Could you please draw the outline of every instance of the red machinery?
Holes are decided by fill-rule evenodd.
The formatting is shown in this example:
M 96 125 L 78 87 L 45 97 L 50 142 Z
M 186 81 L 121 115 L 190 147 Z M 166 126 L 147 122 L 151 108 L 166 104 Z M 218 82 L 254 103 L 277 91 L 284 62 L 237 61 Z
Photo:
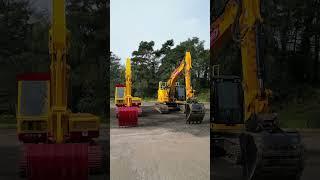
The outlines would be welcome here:
M 118 118 L 118 125 L 121 127 L 137 126 L 138 124 L 138 116 L 142 114 L 142 111 L 140 107 L 141 103 L 141 98 L 131 96 L 132 87 L 131 72 L 131 63 L 129 57 L 126 62 L 126 85 L 118 84 L 116 86 L 115 92 L 115 96 L 116 114 Z

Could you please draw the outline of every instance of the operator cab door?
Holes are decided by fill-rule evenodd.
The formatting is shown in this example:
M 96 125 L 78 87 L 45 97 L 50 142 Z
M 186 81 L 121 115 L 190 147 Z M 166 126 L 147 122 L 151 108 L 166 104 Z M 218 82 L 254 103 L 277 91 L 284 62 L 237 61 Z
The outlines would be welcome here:
M 228 126 L 233 126 L 245 123 L 244 122 L 243 99 L 243 92 L 240 78 L 236 76 L 220 76 L 214 78 L 212 87 L 213 89 L 213 110 L 211 116 L 211 123 L 216 124 L 220 124 Z

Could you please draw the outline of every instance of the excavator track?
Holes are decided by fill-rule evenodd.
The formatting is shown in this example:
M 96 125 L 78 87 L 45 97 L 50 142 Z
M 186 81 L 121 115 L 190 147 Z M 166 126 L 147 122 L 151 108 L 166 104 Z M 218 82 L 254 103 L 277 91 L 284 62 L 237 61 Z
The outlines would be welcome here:
M 204 104 L 200 103 L 186 103 L 185 113 L 186 115 L 186 123 L 191 124 L 201 124 L 204 118 L 205 114 L 205 109 Z
M 171 111 L 178 111 L 179 109 L 178 105 L 175 103 L 155 103 L 154 109 L 160 113 L 163 114 L 167 114 Z
M 275 178 L 278 179 L 290 179 L 296 180 L 300 179 L 304 166 L 304 147 L 301 142 L 300 135 L 296 132 L 278 132 L 274 133 L 266 132 L 256 133 L 246 132 L 240 136 L 241 159 L 241 163 L 243 168 L 243 176 L 245 180 L 255 180 Z

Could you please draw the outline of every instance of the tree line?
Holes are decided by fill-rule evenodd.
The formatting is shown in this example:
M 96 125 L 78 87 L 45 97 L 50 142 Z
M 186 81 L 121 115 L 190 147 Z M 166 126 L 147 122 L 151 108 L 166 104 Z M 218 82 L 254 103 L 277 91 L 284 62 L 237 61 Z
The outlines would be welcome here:
M 70 98 L 69 102 L 72 110 L 76 112 L 83 111 L 98 114 L 105 114 L 106 91 L 107 87 L 106 81 L 107 77 L 108 52 L 106 49 L 107 40 L 109 32 L 107 28 L 106 14 L 106 2 L 98 0 L 66 0 L 66 19 L 67 27 L 70 32 L 70 46 L 68 59 L 68 63 L 71 67 L 70 82 Z M 42 11 L 38 11 L 29 0 L 0 0 L 0 31 L 1 35 L 0 42 L 0 68 L 2 77 L 0 79 L 1 89 L 10 93 L 5 96 L 13 107 L 16 102 L 17 87 L 15 78 L 17 74 L 28 72 L 48 72 L 50 63 L 48 48 L 48 33 L 50 26 L 50 12 Z M 11 113 L 14 114 L 16 110 L 10 109 Z
M 272 0 L 261 0 L 261 11 L 263 22 L 262 26 L 264 31 L 263 36 L 263 45 L 261 51 L 264 51 L 263 58 L 265 66 L 265 80 L 269 88 L 273 90 L 274 94 L 274 100 L 284 101 L 304 99 L 303 97 L 311 95 L 312 92 L 319 87 L 319 80 L 320 22 L 320 0 L 314 0 L 301 1 L 297 0 L 284 0 L 280 1 Z M 236 44 L 230 44 L 225 48 L 220 56 L 213 60 L 217 64 L 221 65 L 223 73 L 228 74 L 232 74 L 241 76 L 241 61 L 239 49 Z M 211 0 L 211 23 L 222 13 L 226 0 Z
M 186 51 L 190 51 L 192 59 L 192 69 L 191 71 L 193 88 L 199 93 L 209 88 L 209 66 L 210 54 L 209 49 L 204 48 L 204 41 L 201 41 L 197 36 L 186 40 L 175 46 L 173 39 L 165 41 L 159 49 L 154 48 L 155 44 L 154 41 L 141 41 L 138 47 L 131 55 L 133 86 L 133 90 L 134 96 L 153 98 L 157 98 L 158 81 L 167 81 L 169 78 L 171 73 L 178 67 L 184 56 Z M 120 83 L 124 83 L 125 66 L 120 63 L 120 58 L 116 55 L 112 53 L 111 58 L 110 78 L 111 82 L 110 87 L 111 96 L 114 96 L 114 85 Z M 179 79 L 183 85 L 184 83 L 183 73 Z

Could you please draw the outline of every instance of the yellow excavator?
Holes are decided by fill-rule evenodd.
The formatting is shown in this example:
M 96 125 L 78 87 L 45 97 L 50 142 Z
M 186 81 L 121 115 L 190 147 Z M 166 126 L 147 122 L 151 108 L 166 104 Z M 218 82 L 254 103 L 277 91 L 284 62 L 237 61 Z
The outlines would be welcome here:
M 194 95 L 194 91 L 191 85 L 191 75 L 192 61 L 190 52 L 186 52 L 185 56 L 178 67 L 174 70 L 169 79 L 165 82 L 160 81 L 158 88 L 158 99 L 156 105 L 155 103 L 155 108 L 158 112 L 163 113 L 169 113 L 169 111 L 180 110 L 186 114 L 186 123 L 194 123 L 198 124 L 202 122 L 203 118 L 204 118 L 205 112 L 204 104 L 198 102 Z M 179 77 L 183 72 L 184 69 L 185 81 L 185 88 L 178 83 L 177 81 Z
M 211 26 L 211 62 L 216 59 L 220 50 L 228 43 L 233 42 L 239 44 L 241 51 L 242 77 L 227 75 L 212 75 L 211 106 L 211 139 L 214 158 L 222 157 L 231 159 L 242 166 L 243 176 L 246 180 L 265 178 L 279 178 L 299 179 L 302 173 L 304 165 L 304 147 L 300 136 L 297 131 L 286 131 L 280 128 L 277 114 L 270 112 L 269 98 L 271 97 L 271 90 L 265 88 L 264 81 L 264 66 L 262 53 L 260 48 L 262 41 L 262 18 L 260 14 L 260 0 L 229 0 L 226 5 L 222 13 L 215 20 Z
M 21 176 L 34 180 L 53 179 L 81 179 L 86 180 L 91 173 L 106 171 L 102 168 L 106 163 L 106 153 L 102 152 L 102 148 L 95 139 L 99 137 L 100 121 L 97 116 L 87 113 L 72 113 L 68 107 L 68 88 L 70 69 L 68 62 L 69 33 L 66 28 L 65 5 L 65 0 L 54 0 L 52 3 L 52 19 L 49 34 L 49 50 L 51 62 L 49 73 L 28 73 L 17 75 L 18 87 L 17 110 L 16 114 L 17 120 L 17 131 L 19 140 L 23 143 L 22 153 L 20 167 Z
M 116 115 L 118 118 L 118 125 L 121 126 L 137 126 L 138 124 L 138 116 L 141 116 L 142 112 L 141 105 L 141 98 L 132 96 L 132 77 L 131 62 L 130 58 L 127 58 L 126 62 L 125 79 L 125 85 L 119 84 L 116 85 L 115 94 Z

